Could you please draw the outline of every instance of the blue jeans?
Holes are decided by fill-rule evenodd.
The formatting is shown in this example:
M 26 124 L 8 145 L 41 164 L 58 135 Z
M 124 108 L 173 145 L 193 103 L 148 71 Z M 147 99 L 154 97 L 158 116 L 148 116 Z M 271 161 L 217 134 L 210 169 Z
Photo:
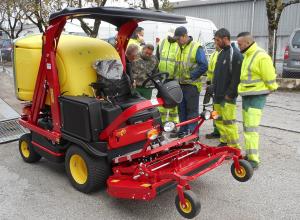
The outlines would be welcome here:
M 179 106 L 179 112 L 180 122 L 195 118 L 195 117 L 199 116 L 199 96 L 200 94 L 196 86 L 187 84 L 181 84 L 181 88 L 183 93 L 183 99 Z M 193 123 L 185 126 L 180 127 L 180 132 L 182 132 L 193 131 L 197 125 L 197 123 Z

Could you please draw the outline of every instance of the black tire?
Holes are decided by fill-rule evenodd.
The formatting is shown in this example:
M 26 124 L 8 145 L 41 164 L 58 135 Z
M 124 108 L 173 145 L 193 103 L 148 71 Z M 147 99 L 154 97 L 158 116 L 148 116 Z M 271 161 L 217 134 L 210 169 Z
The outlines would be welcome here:
M 241 168 L 241 173 L 238 173 L 236 169 L 235 170 L 234 162 L 231 166 L 231 173 L 236 180 L 241 182 L 245 182 L 249 180 L 253 175 L 253 169 L 251 165 L 247 160 L 242 159 L 238 161 L 240 162 L 239 163 Z
M 41 158 L 41 157 L 34 149 L 31 143 L 31 134 L 28 133 L 23 135 L 19 138 L 19 151 L 21 156 L 25 162 L 29 163 L 33 163 L 38 162 Z
M 106 181 L 109 176 L 111 172 L 110 166 L 105 157 L 101 157 L 94 158 L 87 154 L 84 150 L 77 146 L 73 145 L 68 149 L 65 160 L 65 166 L 68 177 L 70 181 L 74 188 L 75 188 L 79 191 L 84 193 L 88 193 L 96 191 L 106 186 Z M 84 174 L 82 176 L 81 169 L 84 170 Z M 76 176 L 76 173 L 80 172 L 81 174 Z M 78 165 L 75 163 L 81 163 L 81 165 Z M 74 172 L 72 174 L 71 168 Z M 86 165 L 82 165 L 83 163 Z
M 185 208 L 182 207 L 180 203 L 179 196 L 177 195 L 175 199 L 175 203 L 177 211 L 185 218 L 191 219 L 198 215 L 200 213 L 201 207 L 200 201 L 199 201 L 197 197 L 191 190 L 186 190 L 188 191 L 184 191 L 184 196 L 186 200 L 187 204 L 187 207 Z

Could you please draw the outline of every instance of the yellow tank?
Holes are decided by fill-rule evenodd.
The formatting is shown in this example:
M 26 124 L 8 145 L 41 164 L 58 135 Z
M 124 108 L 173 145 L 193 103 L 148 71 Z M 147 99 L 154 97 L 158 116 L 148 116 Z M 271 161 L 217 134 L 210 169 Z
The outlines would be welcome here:
M 120 58 L 115 48 L 108 43 L 102 40 L 93 38 L 70 35 L 62 35 L 60 38 L 56 58 L 56 62 L 59 75 L 59 80 L 61 93 L 72 96 L 84 95 L 93 96 L 93 92 L 89 84 L 96 81 L 97 77 L 96 72 L 92 66 L 95 61 L 99 59 L 115 59 L 119 60 Z M 16 95 L 19 100 L 30 101 L 32 100 L 34 90 L 41 57 L 42 35 L 33 35 L 16 40 L 14 47 L 14 71 Z

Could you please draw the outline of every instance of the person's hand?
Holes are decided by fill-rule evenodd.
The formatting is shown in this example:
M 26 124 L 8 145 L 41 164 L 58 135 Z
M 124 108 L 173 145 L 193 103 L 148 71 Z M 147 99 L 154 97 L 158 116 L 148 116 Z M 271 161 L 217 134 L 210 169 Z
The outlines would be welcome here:
M 228 101 L 232 101 L 232 98 L 227 95 L 225 95 L 225 100 Z

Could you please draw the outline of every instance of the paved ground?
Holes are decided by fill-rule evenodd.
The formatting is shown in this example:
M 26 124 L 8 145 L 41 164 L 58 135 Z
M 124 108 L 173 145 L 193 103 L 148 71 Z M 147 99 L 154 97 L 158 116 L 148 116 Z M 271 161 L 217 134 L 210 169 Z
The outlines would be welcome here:
M 248 183 L 240 183 L 234 180 L 230 173 L 230 166 L 229 162 L 192 183 L 192 188 L 201 201 L 202 211 L 196 219 L 244 219 L 248 220 L 259 219 L 300 219 L 300 102 L 300 93 L 291 93 L 277 92 L 270 96 L 265 110 L 261 130 L 261 151 L 262 165 L 254 174 L 253 178 Z M 43 159 L 35 165 L 25 164 L 19 156 L 17 142 L 7 144 L 0 145 L 0 199 L 0 219 L 117 219 L 182 219 L 177 212 L 174 205 L 175 190 L 168 191 L 150 202 L 133 201 L 110 198 L 104 190 L 91 195 L 82 194 L 71 187 L 65 174 L 64 166 L 51 163 Z M 19 111 L 20 104 L 14 98 L 11 84 L 12 80 L 7 75 L 0 72 L 0 97 Z M 206 133 L 211 131 L 211 123 L 207 122 L 202 132 Z M 207 141 L 202 138 L 204 142 L 217 145 L 217 141 Z M 238 102 L 239 108 L 242 103 Z

